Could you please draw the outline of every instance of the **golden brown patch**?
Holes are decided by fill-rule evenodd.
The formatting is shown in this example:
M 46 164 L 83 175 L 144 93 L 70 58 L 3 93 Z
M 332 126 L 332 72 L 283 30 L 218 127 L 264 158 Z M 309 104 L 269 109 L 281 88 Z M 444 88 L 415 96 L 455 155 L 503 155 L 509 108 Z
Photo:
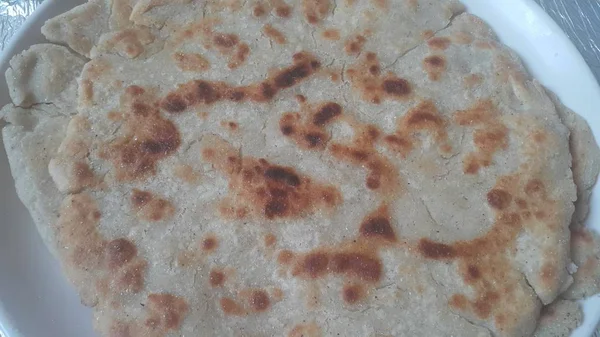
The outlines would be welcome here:
M 444 152 L 451 152 L 451 147 L 449 143 L 446 129 L 448 124 L 439 112 L 435 104 L 431 101 L 422 101 L 416 106 L 412 108 L 399 120 L 396 132 L 383 138 L 385 145 L 391 150 L 398 153 L 405 159 L 415 147 L 418 140 L 415 136 L 417 133 L 425 131 L 431 134 L 436 142 L 440 145 L 440 150 Z
M 313 322 L 309 323 L 295 325 L 288 334 L 287 337 L 322 337 L 322 331 L 320 327 Z
M 235 69 L 244 64 L 250 52 L 248 44 L 242 41 L 236 34 L 230 33 L 219 32 L 215 30 L 215 25 L 222 22 L 218 19 L 206 19 L 180 30 L 171 40 L 171 48 L 175 48 L 182 44 L 187 40 L 197 39 L 199 37 L 204 47 L 209 50 L 214 49 L 222 55 L 228 57 L 228 68 Z
M 292 7 L 284 2 L 283 0 L 270 0 L 271 4 L 275 9 L 275 13 L 278 17 L 283 18 L 289 18 L 291 15 L 292 11 Z
M 134 189 L 132 190 L 131 201 L 132 205 L 138 216 L 142 219 L 148 221 L 158 221 L 165 220 L 173 216 L 175 209 L 173 205 L 168 201 L 162 198 L 158 198 L 150 192 Z
M 326 16 L 327 16 L 331 6 L 331 0 L 302 0 L 302 11 L 305 18 L 308 23 L 313 24 L 317 24 L 323 21 Z
M 286 43 L 286 39 L 284 34 L 280 31 L 269 24 L 267 24 L 263 26 L 262 32 L 270 39 L 274 42 L 278 44 L 284 44 Z
M 339 104 L 332 102 L 326 102 L 314 105 L 305 103 L 302 107 L 302 113 L 287 113 L 282 116 L 279 123 L 280 129 L 283 135 L 293 140 L 300 147 L 304 149 L 323 149 L 329 140 L 329 136 L 325 128 L 332 121 L 342 114 L 342 108 Z
M 246 314 L 246 312 L 242 306 L 234 300 L 230 298 L 225 297 L 220 300 L 220 304 L 221 308 L 225 315 L 238 316 L 242 316 Z
M 423 61 L 423 68 L 427 73 L 430 80 L 435 81 L 439 81 L 446 69 L 446 61 L 444 56 L 438 55 L 432 55 L 427 57 Z
M 535 232 L 552 224 L 553 220 L 545 224 L 523 220 L 525 211 L 514 200 L 523 200 L 532 210 L 554 209 L 556 202 L 547 198 L 544 193 L 527 194 L 527 185 L 536 180 L 534 191 L 544 190 L 544 185 L 540 180 L 530 179 L 524 174 L 518 173 L 513 175 L 498 178 L 497 183 L 487 194 L 488 201 L 495 212 L 495 221 L 490 229 L 484 234 L 471 240 L 462 240 L 451 243 L 442 243 L 423 238 L 418 242 L 416 249 L 424 258 L 445 261 L 456 260 L 464 282 L 469 285 L 474 292 L 470 299 L 462 294 L 454 294 L 449 300 L 449 305 L 456 310 L 472 313 L 480 319 L 494 318 L 497 324 L 508 324 L 517 320 L 520 314 L 518 310 L 521 301 L 529 301 L 522 293 L 530 287 L 523 287 L 523 276 L 520 271 L 515 270 L 506 253 L 514 250 L 517 237 L 524 229 Z M 541 268 L 542 279 L 546 274 L 549 281 L 554 281 L 556 277 L 554 267 L 548 263 Z
M 331 28 L 324 30 L 322 33 L 323 38 L 334 41 L 340 40 L 340 33 L 338 29 L 332 28 Z
M 201 243 L 201 247 L 204 252 L 212 253 L 213 252 L 218 248 L 219 244 L 217 237 L 213 234 L 209 234 L 204 238 L 203 239 Z
M 314 181 L 308 177 L 297 173 L 293 168 L 275 165 L 271 164 L 264 159 L 257 159 L 249 157 L 239 158 L 237 150 L 224 140 L 215 136 L 213 137 L 204 137 L 202 154 L 204 159 L 214 165 L 216 169 L 227 176 L 229 180 L 229 195 L 222 202 L 220 208 L 221 214 L 226 217 L 237 218 L 243 218 L 249 215 L 258 218 L 274 219 L 279 218 L 295 218 L 320 210 L 333 210 L 341 201 L 341 196 L 336 187 Z
M 449 302 L 449 304 L 452 308 L 457 309 L 461 311 L 463 311 L 467 309 L 468 301 L 466 297 L 464 295 L 460 294 L 453 294 Z
M 364 125 L 354 122 L 352 124 L 355 132 L 353 141 L 350 145 L 335 143 L 331 144 L 328 149 L 332 156 L 336 159 L 367 169 L 366 184 L 367 188 L 374 191 L 385 199 L 391 199 L 402 191 L 402 184 L 396 167 L 391 163 L 389 159 L 382 155 L 375 149 L 375 145 L 381 133 L 378 128 L 372 125 Z
M 490 166 L 495 153 L 508 147 L 508 129 L 497 116 L 498 112 L 493 103 L 489 100 L 484 100 L 476 103 L 472 108 L 465 110 L 456 112 L 454 116 L 455 121 L 460 125 L 465 126 L 474 127 L 473 140 L 477 151 L 467 154 L 463 160 L 464 172 L 468 174 L 477 174 L 480 168 Z
M 363 47 L 366 42 L 366 38 L 364 36 L 360 35 L 354 35 L 346 40 L 345 45 L 345 50 L 348 55 L 357 55 L 362 51 Z
M 124 238 L 119 238 L 121 239 L 116 239 L 109 242 L 106 247 L 107 260 L 109 269 L 115 270 L 123 266 L 136 257 L 137 253 L 137 249 L 135 245 L 130 241 Z
M 268 294 L 263 290 L 253 290 L 248 302 L 251 309 L 255 312 L 263 312 L 267 310 L 270 306 L 270 302 Z
M 189 308 L 186 302 L 183 298 L 171 294 L 164 293 L 160 294 L 148 294 L 148 301 L 146 306 L 147 310 L 147 318 L 145 322 L 146 326 L 156 331 L 162 331 L 165 333 L 170 330 L 177 330 L 180 326 L 188 312 Z
M 144 277 L 147 266 L 147 262 L 138 258 L 132 262 L 128 264 L 120 270 L 118 271 L 115 284 L 115 288 L 122 292 L 128 291 L 134 293 L 138 293 L 143 289 L 144 281 Z
M 382 99 L 398 100 L 402 101 L 406 100 L 412 96 L 412 85 L 406 80 L 398 77 L 392 73 L 388 73 L 382 76 L 380 73 L 380 64 L 376 54 L 370 52 L 365 54 L 365 58 L 345 71 L 352 84 L 353 89 L 359 93 L 364 100 L 378 105 Z
M 201 55 L 196 53 L 188 53 L 178 52 L 172 55 L 178 68 L 183 71 L 194 72 L 203 72 L 209 69 L 210 65 L 208 61 Z
M 212 270 L 210 273 L 209 277 L 209 281 L 210 285 L 214 288 L 217 287 L 221 287 L 224 285 L 226 278 L 225 273 L 219 270 Z
M 278 263 L 282 265 L 286 265 L 292 262 L 295 256 L 294 253 L 288 250 L 282 250 L 278 255 L 277 259 Z
M 274 246 L 277 240 L 276 236 L 270 233 L 264 236 L 264 243 L 266 247 L 270 247 Z
M 498 189 L 494 189 L 489 191 L 487 195 L 487 200 L 489 205 L 494 208 L 500 210 L 507 209 L 505 208 L 509 207 L 512 200 L 512 196 L 504 190 Z
M 253 16 L 257 17 L 261 17 L 265 15 L 267 13 L 267 9 L 266 9 L 264 4 L 260 3 L 258 3 L 253 7 L 252 12 Z
M 116 173 L 117 180 L 135 180 L 145 178 L 156 173 L 156 164 L 161 160 L 175 153 L 181 142 L 179 132 L 175 124 L 161 116 L 160 111 L 151 103 L 156 100 L 150 93 L 138 86 L 132 86 L 127 88 L 121 102 L 121 106 L 125 121 L 124 126 L 124 135 L 105 145 L 101 152 L 101 157 L 112 160 Z M 176 102 L 170 107 L 177 109 Z
M 359 235 L 353 240 L 351 239 L 336 245 L 319 247 L 309 251 L 296 255 L 288 251 L 282 251 L 278 259 L 281 266 L 290 266 L 292 276 L 306 280 L 320 279 L 329 276 L 341 277 L 346 285 L 342 291 L 342 297 L 346 303 L 351 304 L 356 303 L 365 297 L 367 293 L 366 288 L 376 286 L 382 278 L 384 273 L 383 264 L 379 255 L 380 250 L 395 245 L 396 239 L 387 210 L 387 206 L 382 206 L 365 216 L 359 228 Z M 286 263 L 281 262 L 283 256 Z
M 194 184 L 198 182 L 200 178 L 200 177 L 199 173 L 195 172 L 193 168 L 191 166 L 187 165 L 177 165 L 174 169 L 174 176 L 178 178 L 187 183 Z
M 451 40 L 447 37 L 433 37 L 427 41 L 428 47 L 434 50 L 445 50 L 450 46 L 451 42 Z
M 352 285 L 345 285 L 342 291 L 342 296 L 345 303 L 352 305 L 357 303 L 365 296 L 363 287 L 359 285 L 354 284 Z
M 98 207 L 94 199 L 86 193 L 81 193 L 67 196 L 61 206 L 57 223 L 57 238 L 61 244 L 61 248 L 59 252 L 64 260 L 83 273 L 100 268 L 104 265 L 106 241 L 98 231 L 97 226 L 101 217 Z M 112 263 L 116 268 L 117 261 Z
M 311 55 L 304 53 L 298 53 L 294 55 L 292 66 L 275 71 L 271 76 L 262 82 L 241 87 L 234 87 L 222 82 L 213 82 L 202 80 L 195 80 L 179 85 L 178 89 L 170 93 L 163 98 L 160 103 L 161 108 L 171 113 L 180 113 L 191 107 L 202 105 L 211 105 L 220 101 L 226 101 L 243 102 L 247 101 L 260 102 L 266 102 L 272 100 L 279 91 L 289 88 L 305 80 L 316 72 L 320 67 L 320 63 Z

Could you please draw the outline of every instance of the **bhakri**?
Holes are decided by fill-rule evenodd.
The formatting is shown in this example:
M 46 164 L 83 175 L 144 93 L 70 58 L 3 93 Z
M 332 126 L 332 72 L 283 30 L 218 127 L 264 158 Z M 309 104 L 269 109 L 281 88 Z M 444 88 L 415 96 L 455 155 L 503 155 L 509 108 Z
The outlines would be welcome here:
M 581 248 L 570 234 L 570 222 L 582 223 L 597 172 L 598 150 L 584 120 L 566 116 L 560 103 L 526 73 L 517 56 L 499 43 L 486 25 L 453 1 L 246 1 L 93 0 L 47 22 L 42 31 L 50 41 L 67 45 L 36 45 L 15 58 L 7 75 L 14 106 L 5 106 L 3 135 L 18 193 L 34 217 L 39 231 L 80 293 L 83 303 L 93 307 L 96 328 L 103 336 L 531 336 L 534 332 L 543 306 L 564 295 L 568 299 L 598 291 L 572 263 L 571 242 L 574 263 L 597 256 L 593 248 Z M 561 313 L 574 311 L 574 301 L 554 304 Z M 551 330 L 545 318 L 536 334 Z

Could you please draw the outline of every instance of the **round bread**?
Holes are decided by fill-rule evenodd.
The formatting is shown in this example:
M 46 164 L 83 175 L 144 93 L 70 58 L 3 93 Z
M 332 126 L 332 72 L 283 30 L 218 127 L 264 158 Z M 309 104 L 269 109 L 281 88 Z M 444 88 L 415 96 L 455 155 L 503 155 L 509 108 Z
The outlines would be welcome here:
M 534 332 L 542 305 L 551 303 L 570 283 L 569 229 L 576 197 L 569 148 L 569 134 L 546 91 L 526 74 L 517 57 L 498 42 L 482 20 L 465 13 L 455 1 L 393 0 L 214 1 L 93 1 L 48 22 L 44 31 L 51 41 L 67 43 L 74 50 L 90 58 L 77 78 L 79 94 L 70 93 L 71 81 L 50 93 L 60 97 L 60 109 L 77 111 L 72 117 L 61 111 L 63 141 L 48 162 L 46 181 L 51 178 L 57 191 L 50 196 L 46 184 L 32 182 L 29 190 L 44 190 L 49 205 L 60 203 L 57 221 L 47 205 L 38 226 L 51 228 L 43 231 L 86 304 L 94 307 L 96 327 L 105 336 L 489 336 L 529 336 Z M 38 125 L 52 126 L 53 107 L 35 115 Z M 95 29 L 77 29 L 93 11 Z M 14 95 L 27 98 L 27 87 L 18 87 Z M 70 95 L 72 105 L 64 108 L 64 95 Z M 28 52 L 45 56 L 43 47 Z

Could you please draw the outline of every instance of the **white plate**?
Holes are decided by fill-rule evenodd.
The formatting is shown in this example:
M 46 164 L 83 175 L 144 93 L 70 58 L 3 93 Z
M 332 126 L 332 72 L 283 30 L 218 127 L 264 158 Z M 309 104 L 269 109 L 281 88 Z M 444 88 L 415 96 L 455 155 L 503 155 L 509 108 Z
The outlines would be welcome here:
M 78 297 L 61 272 L 58 263 L 50 254 L 43 244 L 25 208 L 17 198 L 4 151 L 0 145 L 0 185 L 4 191 L 0 200 L 0 295 L 0 329 L 7 337 L 70 336 L 86 337 L 94 336 L 91 319 L 91 311 L 79 303 Z M 493 27 L 502 41 L 519 53 L 534 76 L 558 95 L 564 104 L 585 117 L 590 124 L 597 139 L 600 139 L 600 116 L 596 110 L 600 105 L 600 87 L 583 59 L 567 37 L 539 6 L 531 0 L 462 0 L 468 7 L 469 11 L 481 17 Z M 46 0 L 27 21 L 0 57 L 0 73 L 4 73 L 10 57 L 31 45 L 44 41 L 39 29 L 45 20 L 85 1 L 83 0 Z M 574 337 L 589 337 L 600 320 L 600 295 L 584 302 L 585 324 L 574 333 Z M 600 187 L 596 186 L 592 200 L 591 214 L 588 221 L 600 230 Z M 0 106 L 9 102 L 5 81 L 0 78 Z

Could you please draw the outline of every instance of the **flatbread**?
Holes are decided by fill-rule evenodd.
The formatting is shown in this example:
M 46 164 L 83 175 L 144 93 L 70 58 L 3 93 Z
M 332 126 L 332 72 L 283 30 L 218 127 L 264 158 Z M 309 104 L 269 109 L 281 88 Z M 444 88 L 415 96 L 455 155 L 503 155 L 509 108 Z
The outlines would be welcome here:
M 538 327 L 537 328 L 534 335 L 536 337 L 567 337 L 571 336 L 572 331 L 578 327 L 583 322 L 583 314 L 579 304 L 575 301 L 562 300 L 558 300 L 543 309 Z
M 483 21 L 461 11 L 455 1 L 303 1 L 293 5 L 280 1 L 257 2 L 139 1 L 122 10 L 107 11 L 112 2 L 92 2 L 49 22 L 45 34 L 53 41 L 64 43 L 91 59 L 77 78 L 77 116 L 61 121 L 63 142 L 41 161 L 20 166 L 48 165 L 48 171 L 13 170 L 16 179 L 54 180 L 53 192 L 36 185 L 17 185 L 21 195 L 43 194 L 51 208 L 36 220 L 47 243 L 53 246 L 86 305 L 93 306 L 97 330 L 105 336 L 165 336 L 188 335 L 247 336 L 387 336 L 530 336 L 535 330 L 542 305 L 551 303 L 570 283 L 569 230 L 577 194 L 570 167 L 569 133 L 544 89 L 527 75 L 516 56 L 499 44 Z M 109 18 L 131 11 L 130 20 L 112 28 Z M 80 35 L 73 34 L 89 14 L 92 5 L 97 13 Z M 38 114 L 36 126 L 51 122 L 53 111 Z M 22 151 L 46 153 L 40 142 Z M 41 206 L 22 196 L 32 211 Z M 26 77 L 22 70 L 11 76 Z
M 76 79 L 81 72 L 85 61 L 77 55 L 71 52 L 67 48 L 50 44 L 39 44 L 32 47 L 11 59 L 9 68 L 6 73 L 6 78 L 11 99 L 16 106 L 29 107 L 34 104 L 47 103 L 53 103 L 60 107 L 73 107 L 78 87 Z
M 72 50 L 86 57 L 90 57 L 90 53 L 92 49 L 96 44 L 103 33 L 122 30 L 132 25 L 129 19 L 133 5 L 138 1 L 134 0 L 91 0 L 86 3 L 76 7 L 66 13 L 60 15 L 47 21 L 42 28 L 43 35 L 51 42 L 68 45 Z

